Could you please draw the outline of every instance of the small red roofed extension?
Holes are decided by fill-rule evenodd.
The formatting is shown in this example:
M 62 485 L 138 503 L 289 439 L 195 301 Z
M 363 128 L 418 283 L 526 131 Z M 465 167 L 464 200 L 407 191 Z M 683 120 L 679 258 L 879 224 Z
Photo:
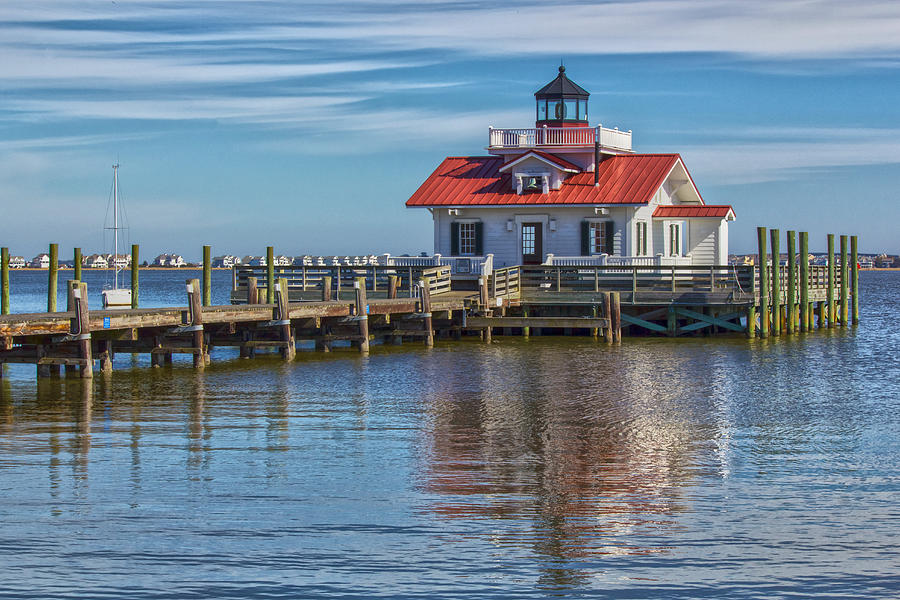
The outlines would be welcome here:
M 664 205 L 656 207 L 652 216 L 658 218 L 724 218 L 731 220 L 735 219 L 735 214 L 731 206 L 727 205 Z

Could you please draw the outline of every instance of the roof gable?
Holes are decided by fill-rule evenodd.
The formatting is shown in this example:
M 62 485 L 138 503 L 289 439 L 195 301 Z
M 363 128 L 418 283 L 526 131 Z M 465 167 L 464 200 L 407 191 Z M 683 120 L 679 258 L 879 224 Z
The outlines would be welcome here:
M 577 173 L 581 171 L 581 168 L 570 162 L 557 156 L 538 150 L 532 150 L 512 159 L 497 170 L 501 173 L 510 171 L 515 166 L 530 158 L 534 158 L 539 161 L 554 167 L 562 171 L 570 173 Z

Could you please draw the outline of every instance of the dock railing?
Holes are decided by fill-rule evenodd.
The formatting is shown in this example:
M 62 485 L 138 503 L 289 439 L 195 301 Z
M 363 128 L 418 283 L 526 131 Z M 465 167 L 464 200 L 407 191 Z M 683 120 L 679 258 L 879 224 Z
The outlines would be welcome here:
M 514 266 L 494 270 L 490 279 L 490 284 L 489 293 L 492 298 L 502 298 L 507 299 L 514 298 L 518 298 L 520 294 L 520 278 L 522 266 Z
M 387 255 L 383 255 L 382 264 L 393 266 L 437 266 L 441 265 L 451 267 L 451 275 L 466 276 L 470 275 L 474 277 L 483 276 L 490 276 L 493 269 L 493 253 L 482 256 L 444 256 L 440 254 L 435 254 L 431 256 L 420 257 L 399 257 Z
M 293 301 L 321 301 L 326 278 L 330 278 L 332 293 L 335 299 L 354 299 L 354 283 L 357 278 L 364 278 L 368 297 L 387 297 L 392 276 L 397 278 L 397 297 L 416 297 L 420 294 L 419 281 L 428 278 L 431 295 L 439 295 L 450 291 L 451 269 L 448 265 L 422 265 L 388 266 L 379 265 L 357 266 L 348 265 L 314 266 L 275 266 L 275 279 L 287 279 L 289 299 Z M 257 289 L 267 289 L 267 268 L 258 266 L 236 266 L 233 272 L 232 304 L 247 303 L 249 278 L 256 278 Z
M 621 131 L 617 128 L 595 127 L 552 127 L 546 126 L 538 128 L 489 128 L 489 147 L 494 148 L 519 148 L 573 146 L 592 147 L 596 142 L 600 142 L 600 148 L 628 152 L 632 151 L 632 131 Z
M 666 256 L 659 254 L 652 256 L 612 256 L 604 253 L 590 256 L 557 256 L 553 254 L 547 254 L 544 264 L 555 266 L 624 266 L 628 267 L 633 265 L 640 266 L 691 266 L 693 260 L 691 254 L 683 256 Z

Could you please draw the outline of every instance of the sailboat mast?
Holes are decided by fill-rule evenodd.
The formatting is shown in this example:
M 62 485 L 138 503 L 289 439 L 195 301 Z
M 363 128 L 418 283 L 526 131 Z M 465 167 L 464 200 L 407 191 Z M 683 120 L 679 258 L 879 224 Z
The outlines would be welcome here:
M 114 172 L 114 202 L 113 206 L 114 220 L 114 252 L 113 256 L 114 266 L 114 288 L 118 290 L 118 282 L 119 268 L 117 258 L 118 260 L 118 227 L 117 212 L 118 202 L 117 179 L 118 162 L 113 166 Z

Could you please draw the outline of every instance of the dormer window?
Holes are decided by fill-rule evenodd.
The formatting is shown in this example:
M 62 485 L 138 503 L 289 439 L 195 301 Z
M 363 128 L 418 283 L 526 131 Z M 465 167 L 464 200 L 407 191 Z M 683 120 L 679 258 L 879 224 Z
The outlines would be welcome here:
M 525 173 L 516 175 L 516 193 L 520 195 L 524 194 L 535 193 L 545 194 L 550 192 L 550 174 L 535 174 Z

